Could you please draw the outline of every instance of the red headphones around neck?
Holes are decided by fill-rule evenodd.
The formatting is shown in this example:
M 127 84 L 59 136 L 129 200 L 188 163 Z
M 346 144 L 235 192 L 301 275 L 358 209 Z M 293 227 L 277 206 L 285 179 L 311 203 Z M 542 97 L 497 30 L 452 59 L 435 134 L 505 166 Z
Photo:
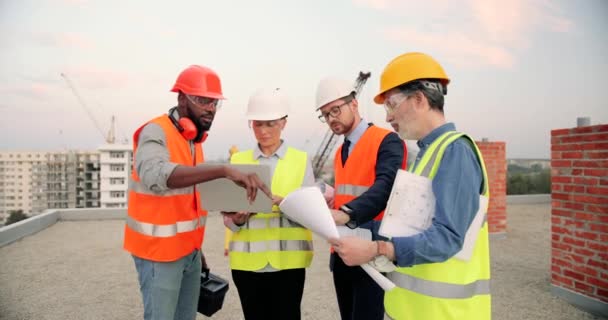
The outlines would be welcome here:
M 184 117 L 180 117 L 179 121 L 174 118 L 173 114 L 177 107 L 173 107 L 175 108 L 170 109 L 168 115 L 169 118 L 173 124 L 181 134 L 183 138 L 189 141 L 194 140 L 198 134 L 198 130 L 196 126 L 190 118 Z M 197 143 L 204 141 L 207 136 L 206 132 L 201 135 L 199 139 L 193 142 Z

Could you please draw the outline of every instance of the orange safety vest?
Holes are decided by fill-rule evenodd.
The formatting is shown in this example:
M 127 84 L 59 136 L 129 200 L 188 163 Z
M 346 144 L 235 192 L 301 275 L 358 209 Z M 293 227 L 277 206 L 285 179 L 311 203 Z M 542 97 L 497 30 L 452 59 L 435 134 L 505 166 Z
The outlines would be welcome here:
M 383 140 L 391 131 L 373 125 L 368 127 L 352 150 L 344 167 L 342 166 L 341 145 L 337 150 L 334 160 L 335 182 L 334 209 L 339 209 L 342 205 L 346 204 L 364 193 L 372 186 L 376 178 L 376 174 L 375 170 L 379 148 Z M 405 169 L 407 154 L 405 150 L 401 169 Z M 373 219 L 378 221 L 382 219 L 384 211 L 382 211 Z
M 204 235 L 207 212 L 201 209 L 200 202 L 200 196 L 194 186 L 183 188 L 172 189 L 159 193 L 149 190 L 141 181 L 134 167 L 129 182 L 128 205 L 128 214 L 125 227 L 124 248 L 135 256 L 149 260 L 162 262 L 175 261 L 201 248 Z M 200 142 L 193 145 L 195 155 L 193 159 L 191 143 L 182 137 L 166 114 L 147 122 L 159 125 L 164 130 L 170 162 L 186 166 L 196 165 L 205 162 Z M 145 124 L 135 132 L 133 153 L 136 157 L 139 135 Z

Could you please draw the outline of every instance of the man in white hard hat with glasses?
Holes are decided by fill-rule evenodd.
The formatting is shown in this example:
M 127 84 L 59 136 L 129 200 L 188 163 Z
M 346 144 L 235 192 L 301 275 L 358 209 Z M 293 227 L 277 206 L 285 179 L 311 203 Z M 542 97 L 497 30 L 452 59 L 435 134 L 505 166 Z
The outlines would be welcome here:
M 344 136 L 344 143 L 337 150 L 334 161 L 335 183 L 334 205 L 331 211 L 337 225 L 354 229 L 358 228 L 371 229 L 373 219 L 379 220 L 387 203 L 397 170 L 404 167 L 407 155 L 404 144 L 397 134 L 369 123 L 360 116 L 354 87 L 351 83 L 334 77 L 329 77 L 321 80 L 318 86 L 316 96 L 316 110 L 320 112 L 319 119 L 328 125 L 335 134 Z M 382 304 L 384 292 L 360 267 L 348 267 L 338 255 L 332 252 L 330 259 L 330 268 L 333 272 L 333 278 L 342 320 L 368 320 L 383 319 L 384 311 Z
M 310 159 L 306 153 L 290 146 L 280 137 L 287 123 L 289 101 L 280 89 L 262 89 L 255 92 L 249 99 L 246 116 L 253 131 L 257 144 L 253 149 L 233 154 L 230 163 L 241 164 L 270 164 L 273 173 L 271 190 L 274 204 L 272 212 L 251 214 L 247 213 L 236 213 L 228 216 L 240 229 L 233 233 L 229 247 L 230 264 L 232 271 L 232 276 L 238 291 L 244 316 L 246 320 L 267 319 L 284 319 L 297 320 L 301 318 L 300 307 L 304 288 L 305 270 L 310 265 L 313 255 L 312 235 L 310 231 L 286 218 L 280 211 L 278 204 L 289 193 L 303 186 L 314 186 L 315 182 Z

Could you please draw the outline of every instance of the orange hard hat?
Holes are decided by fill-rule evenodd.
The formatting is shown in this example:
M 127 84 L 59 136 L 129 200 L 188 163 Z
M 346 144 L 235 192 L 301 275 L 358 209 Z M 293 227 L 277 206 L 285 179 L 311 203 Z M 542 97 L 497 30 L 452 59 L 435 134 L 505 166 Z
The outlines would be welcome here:
M 205 97 L 215 99 L 225 99 L 222 93 L 221 84 L 219 77 L 214 71 L 209 68 L 198 65 L 191 65 L 180 73 L 171 91 L 174 92 L 182 92 L 189 95 Z

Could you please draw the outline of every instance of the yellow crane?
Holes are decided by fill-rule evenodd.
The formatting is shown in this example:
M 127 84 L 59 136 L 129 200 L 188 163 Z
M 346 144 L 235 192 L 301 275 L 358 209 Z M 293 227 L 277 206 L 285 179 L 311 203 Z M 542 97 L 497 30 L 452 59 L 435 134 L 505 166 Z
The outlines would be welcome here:
M 109 130 L 107 134 L 105 134 L 101 127 L 101 126 L 74 85 L 70 79 L 65 73 L 60 73 L 61 77 L 65 80 L 68 86 L 76 97 L 79 103 L 83 108 L 95 126 L 102 136 L 105 142 L 109 144 L 114 144 L 116 139 L 115 138 L 115 118 L 112 114 L 111 121 L 111 125 Z

